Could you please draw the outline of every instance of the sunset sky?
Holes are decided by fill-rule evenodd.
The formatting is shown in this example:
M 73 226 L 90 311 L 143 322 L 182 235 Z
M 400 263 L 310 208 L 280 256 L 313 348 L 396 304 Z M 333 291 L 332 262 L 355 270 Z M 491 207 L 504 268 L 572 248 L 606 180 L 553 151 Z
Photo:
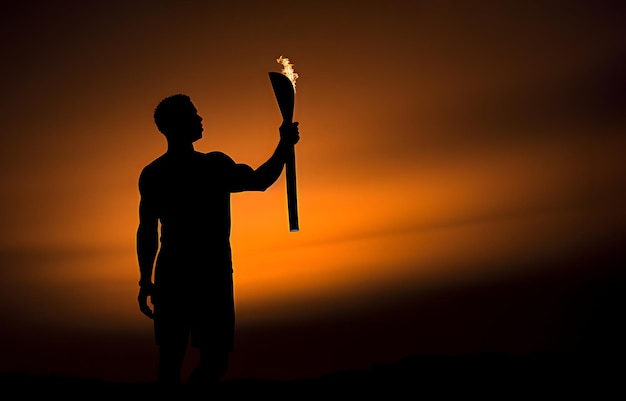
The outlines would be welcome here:
M 0 233 L 0 371 L 50 372 L 118 380 L 151 380 L 156 360 L 151 321 L 140 314 L 136 302 L 138 271 L 135 250 L 138 204 L 137 176 L 143 167 L 167 149 L 151 118 L 160 99 L 177 92 L 189 95 L 204 119 L 204 138 L 196 143 L 197 151 L 224 151 L 237 162 L 259 167 L 276 147 L 281 119 L 267 73 L 281 70 L 277 57 L 289 56 L 298 74 L 294 119 L 300 122 L 301 139 L 296 148 L 300 233 L 289 233 L 284 176 L 267 191 L 232 195 L 232 242 L 238 329 L 230 377 L 302 377 L 394 359 L 416 352 L 469 352 L 490 349 L 520 352 L 567 343 L 567 335 L 544 331 L 541 301 L 527 302 L 523 319 L 476 304 L 476 320 L 470 324 L 462 312 L 427 310 L 424 304 L 447 294 L 475 294 L 472 289 L 546 273 L 567 278 L 567 261 L 601 253 L 623 238 L 625 224 L 626 62 L 625 7 L 618 2 L 581 0 L 556 2 L 286 1 L 105 1 L 17 2 L 2 13 L 1 35 L 3 95 L 0 101 L 0 185 L 2 229 Z M 566 309 L 556 301 L 545 301 L 558 315 Z M 449 331 L 469 324 L 467 334 Z

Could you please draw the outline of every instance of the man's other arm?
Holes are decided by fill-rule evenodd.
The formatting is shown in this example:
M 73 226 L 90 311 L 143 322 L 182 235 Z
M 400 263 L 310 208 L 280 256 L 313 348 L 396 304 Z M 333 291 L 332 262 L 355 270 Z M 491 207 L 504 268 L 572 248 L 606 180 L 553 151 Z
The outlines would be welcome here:
M 279 129 L 280 135 L 280 139 L 278 144 L 270 158 L 255 170 L 252 170 L 249 166 L 243 165 L 237 165 L 238 174 L 241 179 L 239 188 L 235 188 L 235 192 L 242 191 L 264 191 L 272 185 L 280 176 L 292 146 L 296 144 L 299 140 L 298 121 L 290 124 L 283 123 Z
M 138 297 L 138 301 L 141 312 L 150 318 L 153 318 L 153 312 L 148 303 L 147 298 L 153 295 L 152 271 L 158 248 L 158 218 L 152 206 L 146 199 L 146 185 L 145 178 L 142 173 L 139 182 L 139 189 L 141 197 L 139 207 L 139 222 L 136 241 L 137 253 L 140 275 L 139 285 L 140 289 Z

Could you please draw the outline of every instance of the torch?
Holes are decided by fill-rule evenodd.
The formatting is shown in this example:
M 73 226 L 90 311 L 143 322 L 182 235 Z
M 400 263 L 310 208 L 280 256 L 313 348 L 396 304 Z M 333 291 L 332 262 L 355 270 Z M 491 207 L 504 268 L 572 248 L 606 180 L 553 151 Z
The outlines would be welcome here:
M 294 110 L 295 96 L 295 82 L 298 76 L 288 58 L 281 56 L 276 61 L 284 66 L 281 73 L 275 72 L 269 72 L 269 76 L 282 118 L 284 123 L 292 123 Z M 295 150 L 293 145 L 288 150 L 286 162 L 286 177 L 287 199 L 289 222 L 289 228 L 291 232 L 299 232 L 299 226 L 297 204 L 296 179 L 295 162 Z

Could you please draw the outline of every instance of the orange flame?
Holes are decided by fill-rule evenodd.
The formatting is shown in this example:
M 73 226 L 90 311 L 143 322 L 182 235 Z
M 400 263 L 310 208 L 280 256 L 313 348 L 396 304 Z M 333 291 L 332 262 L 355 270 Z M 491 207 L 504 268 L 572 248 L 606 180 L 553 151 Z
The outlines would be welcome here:
M 289 58 L 284 57 L 281 55 L 276 61 L 283 66 L 282 73 L 283 74 L 289 78 L 294 88 L 294 93 L 296 89 L 296 80 L 299 76 L 294 70 Z

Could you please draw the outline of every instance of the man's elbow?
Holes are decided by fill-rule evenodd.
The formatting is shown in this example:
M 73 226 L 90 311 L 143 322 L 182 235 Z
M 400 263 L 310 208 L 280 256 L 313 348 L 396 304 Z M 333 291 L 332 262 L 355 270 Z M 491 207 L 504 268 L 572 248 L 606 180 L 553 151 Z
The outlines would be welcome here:
M 249 191 L 264 192 L 271 186 L 271 182 L 270 184 L 264 183 L 255 183 L 253 184 L 248 186 L 247 189 Z
M 269 188 L 276 182 L 278 177 L 271 177 L 259 175 L 252 180 L 249 186 L 248 186 L 250 190 L 254 191 L 265 192 Z

